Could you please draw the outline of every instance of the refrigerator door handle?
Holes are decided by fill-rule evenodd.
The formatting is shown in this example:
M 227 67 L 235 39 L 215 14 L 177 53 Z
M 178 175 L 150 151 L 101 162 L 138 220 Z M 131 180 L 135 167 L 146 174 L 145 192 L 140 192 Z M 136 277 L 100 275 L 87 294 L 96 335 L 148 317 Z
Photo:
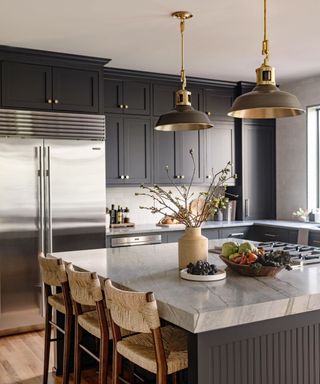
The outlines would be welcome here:
M 38 202 L 38 218 L 39 238 L 39 252 L 45 253 L 44 240 L 44 183 L 43 156 L 43 150 L 42 146 L 38 146 L 40 147 L 37 147 L 37 155 L 39 163 L 38 164 L 38 197 L 39 195 Z
M 50 146 L 47 146 L 47 168 L 46 172 L 47 180 L 47 252 L 52 253 L 53 249 L 52 240 L 52 209 L 51 188 L 51 157 Z

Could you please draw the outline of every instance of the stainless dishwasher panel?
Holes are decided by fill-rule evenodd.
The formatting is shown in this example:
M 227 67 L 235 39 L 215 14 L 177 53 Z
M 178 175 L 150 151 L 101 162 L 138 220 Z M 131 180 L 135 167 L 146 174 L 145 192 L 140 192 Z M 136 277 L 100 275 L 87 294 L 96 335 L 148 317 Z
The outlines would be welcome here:
M 159 244 L 162 242 L 162 238 L 161 234 L 154 234 L 156 235 L 136 236 L 119 237 L 113 238 L 111 240 L 111 248 L 120 247 L 134 246 L 138 245 Z

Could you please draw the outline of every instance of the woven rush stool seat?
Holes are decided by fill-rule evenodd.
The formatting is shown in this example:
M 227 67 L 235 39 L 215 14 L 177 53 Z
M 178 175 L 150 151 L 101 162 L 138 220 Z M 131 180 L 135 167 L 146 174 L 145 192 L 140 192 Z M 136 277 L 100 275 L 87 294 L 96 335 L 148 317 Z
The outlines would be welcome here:
M 80 384 L 81 380 L 81 358 L 82 352 L 85 352 L 95 359 L 99 364 L 99 375 L 98 384 L 107 384 L 108 359 L 109 328 L 104 298 L 99 279 L 96 273 L 88 272 L 81 272 L 75 271 L 72 265 L 68 263 L 66 270 L 68 277 L 70 292 L 73 303 L 75 314 L 75 332 L 74 355 L 74 380 L 75 384 Z M 98 356 L 88 349 L 83 343 L 83 329 L 100 340 L 99 354 Z M 93 305 L 96 309 L 92 310 Z
M 126 358 L 132 363 L 152 373 L 156 374 L 157 384 L 166 384 L 168 375 L 172 375 L 172 382 L 176 384 L 176 373 L 188 367 L 187 336 L 187 332 L 179 328 L 172 326 L 161 327 L 156 301 L 152 293 L 125 291 L 117 288 L 113 286 L 111 280 L 108 278 L 105 282 L 105 295 L 107 306 L 110 316 L 114 343 L 113 344 L 113 384 L 119 384 L 121 379 L 122 363 L 122 357 Z M 120 327 L 128 330 L 137 334 L 123 338 L 121 334 Z
M 45 336 L 44 359 L 43 384 L 47 384 L 48 380 L 49 359 L 50 351 L 50 343 L 58 339 L 51 339 L 51 333 L 52 327 L 56 328 L 59 333 L 63 334 L 64 339 L 63 378 L 62 384 L 67 384 L 69 380 L 70 347 L 71 343 L 71 335 L 73 316 L 73 310 L 69 290 L 67 275 L 65 270 L 65 266 L 62 260 L 54 258 L 49 255 L 46 258 L 42 252 L 38 257 L 41 274 L 44 285 L 45 307 Z M 64 329 L 60 328 L 53 320 L 53 309 L 65 315 Z M 59 287 L 62 291 L 62 293 L 53 293 L 52 287 L 55 289 Z
M 152 334 L 146 334 L 143 333 L 128 337 L 117 343 L 117 351 L 123 356 L 135 364 L 153 373 L 157 374 L 157 362 L 154 348 L 154 344 Z M 170 374 L 188 368 L 187 340 L 186 333 L 180 329 L 172 326 L 166 326 L 161 328 L 161 333 L 164 349 L 167 365 L 167 373 Z
M 60 312 L 64 314 L 66 313 L 66 309 L 65 307 L 63 293 L 59 293 L 48 297 L 48 303 L 54 308 Z

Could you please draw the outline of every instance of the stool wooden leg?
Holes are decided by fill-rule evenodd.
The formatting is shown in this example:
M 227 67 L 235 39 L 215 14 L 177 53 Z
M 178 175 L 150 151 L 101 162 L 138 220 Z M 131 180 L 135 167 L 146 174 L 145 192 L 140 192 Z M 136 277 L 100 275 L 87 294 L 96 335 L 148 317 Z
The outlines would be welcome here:
M 70 352 L 71 338 L 72 324 L 73 316 L 66 316 L 65 319 L 65 324 L 64 331 L 65 329 L 64 340 L 64 344 L 63 371 L 63 384 L 68 384 L 69 382 L 70 361 Z
M 158 370 L 156 378 L 156 384 L 167 384 L 167 375 L 165 371 L 160 369 L 161 370 Z
M 43 384 L 47 384 L 48 380 L 49 361 L 50 351 L 51 328 L 50 320 L 51 321 L 52 319 L 52 307 L 47 302 L 46 306 L 45 321 L 45 335 L 44 356 L 44 361 L 43 380 Z
M 76 384 L 80 384 L 81 378 L 81 350 L 80 345 L 82 338 L 82 328 L 81 328 L 76 319 L 75 324 L 75 330 L 74 351 L 74 383 Z
M 105 384 L 107 383 L 108 365 L 108 340 L 104 340 L 103 337 L 100 341 L 100 345 L 99 358 L 100 362 L 99 363 L 99 384 Z
M 117 352 L 115 348 L 114 347 L 113 356 L 113 361 L 112 380 L 112 384 L 120 384 L 120 381 L 119 376 L 121 375 L 122 367 L 122 356 Z

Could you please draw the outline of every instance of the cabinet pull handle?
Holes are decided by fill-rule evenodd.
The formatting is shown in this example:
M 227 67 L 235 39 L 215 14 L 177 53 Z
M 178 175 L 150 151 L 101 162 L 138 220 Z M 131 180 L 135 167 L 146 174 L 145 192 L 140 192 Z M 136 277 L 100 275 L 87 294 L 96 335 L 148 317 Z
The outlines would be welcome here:
M 211 112 L 209 111 L 204 112 L 209 116 L 211 116 Z
M 245 217 L 249 217 L 250 215 L 250 201 L 249 199 L 245 199 Z
M 274 238 L 277 236 L 274 234 L 265 233 L 264 236 Z
M 121 175 L 120 178 L 123 179 L 126 177 L 123 175 Z
M 128 179 L 129 179 L 129 175 L 126 175 L 125 178 Z
M 227 236 L 229 237 L 244 236 L 244 233 L 242 232 L 238 232 L 240 233 L 231 233 Z
M 128 109 L 129 108 L 128 105 L 124 105 L 124 109 Z
M 124 107 L 123 103 L 122 105 L 121 103 L 119 106 L 120 109 L 123 109 Z
M 320 244 L 320 241 L 318 240 L 313 240 L 313 243 Z
M 52 99 L 49 98 L 47 101 L 48 104 L 52 104 Z
M 207 175 L 206 177 L 207 179 L 211 179 L 212 177 L 212 175 Z
M 184 179 L 186 177 L 183 175 L 181 175 L 181 179 Z
M 58 99 L 54 99 L 54 103 L 57 104 L 59 103 L 59 100 Z
M 176 178 L 179 179 L 182 177 L 179 175 L 177 175 Z

